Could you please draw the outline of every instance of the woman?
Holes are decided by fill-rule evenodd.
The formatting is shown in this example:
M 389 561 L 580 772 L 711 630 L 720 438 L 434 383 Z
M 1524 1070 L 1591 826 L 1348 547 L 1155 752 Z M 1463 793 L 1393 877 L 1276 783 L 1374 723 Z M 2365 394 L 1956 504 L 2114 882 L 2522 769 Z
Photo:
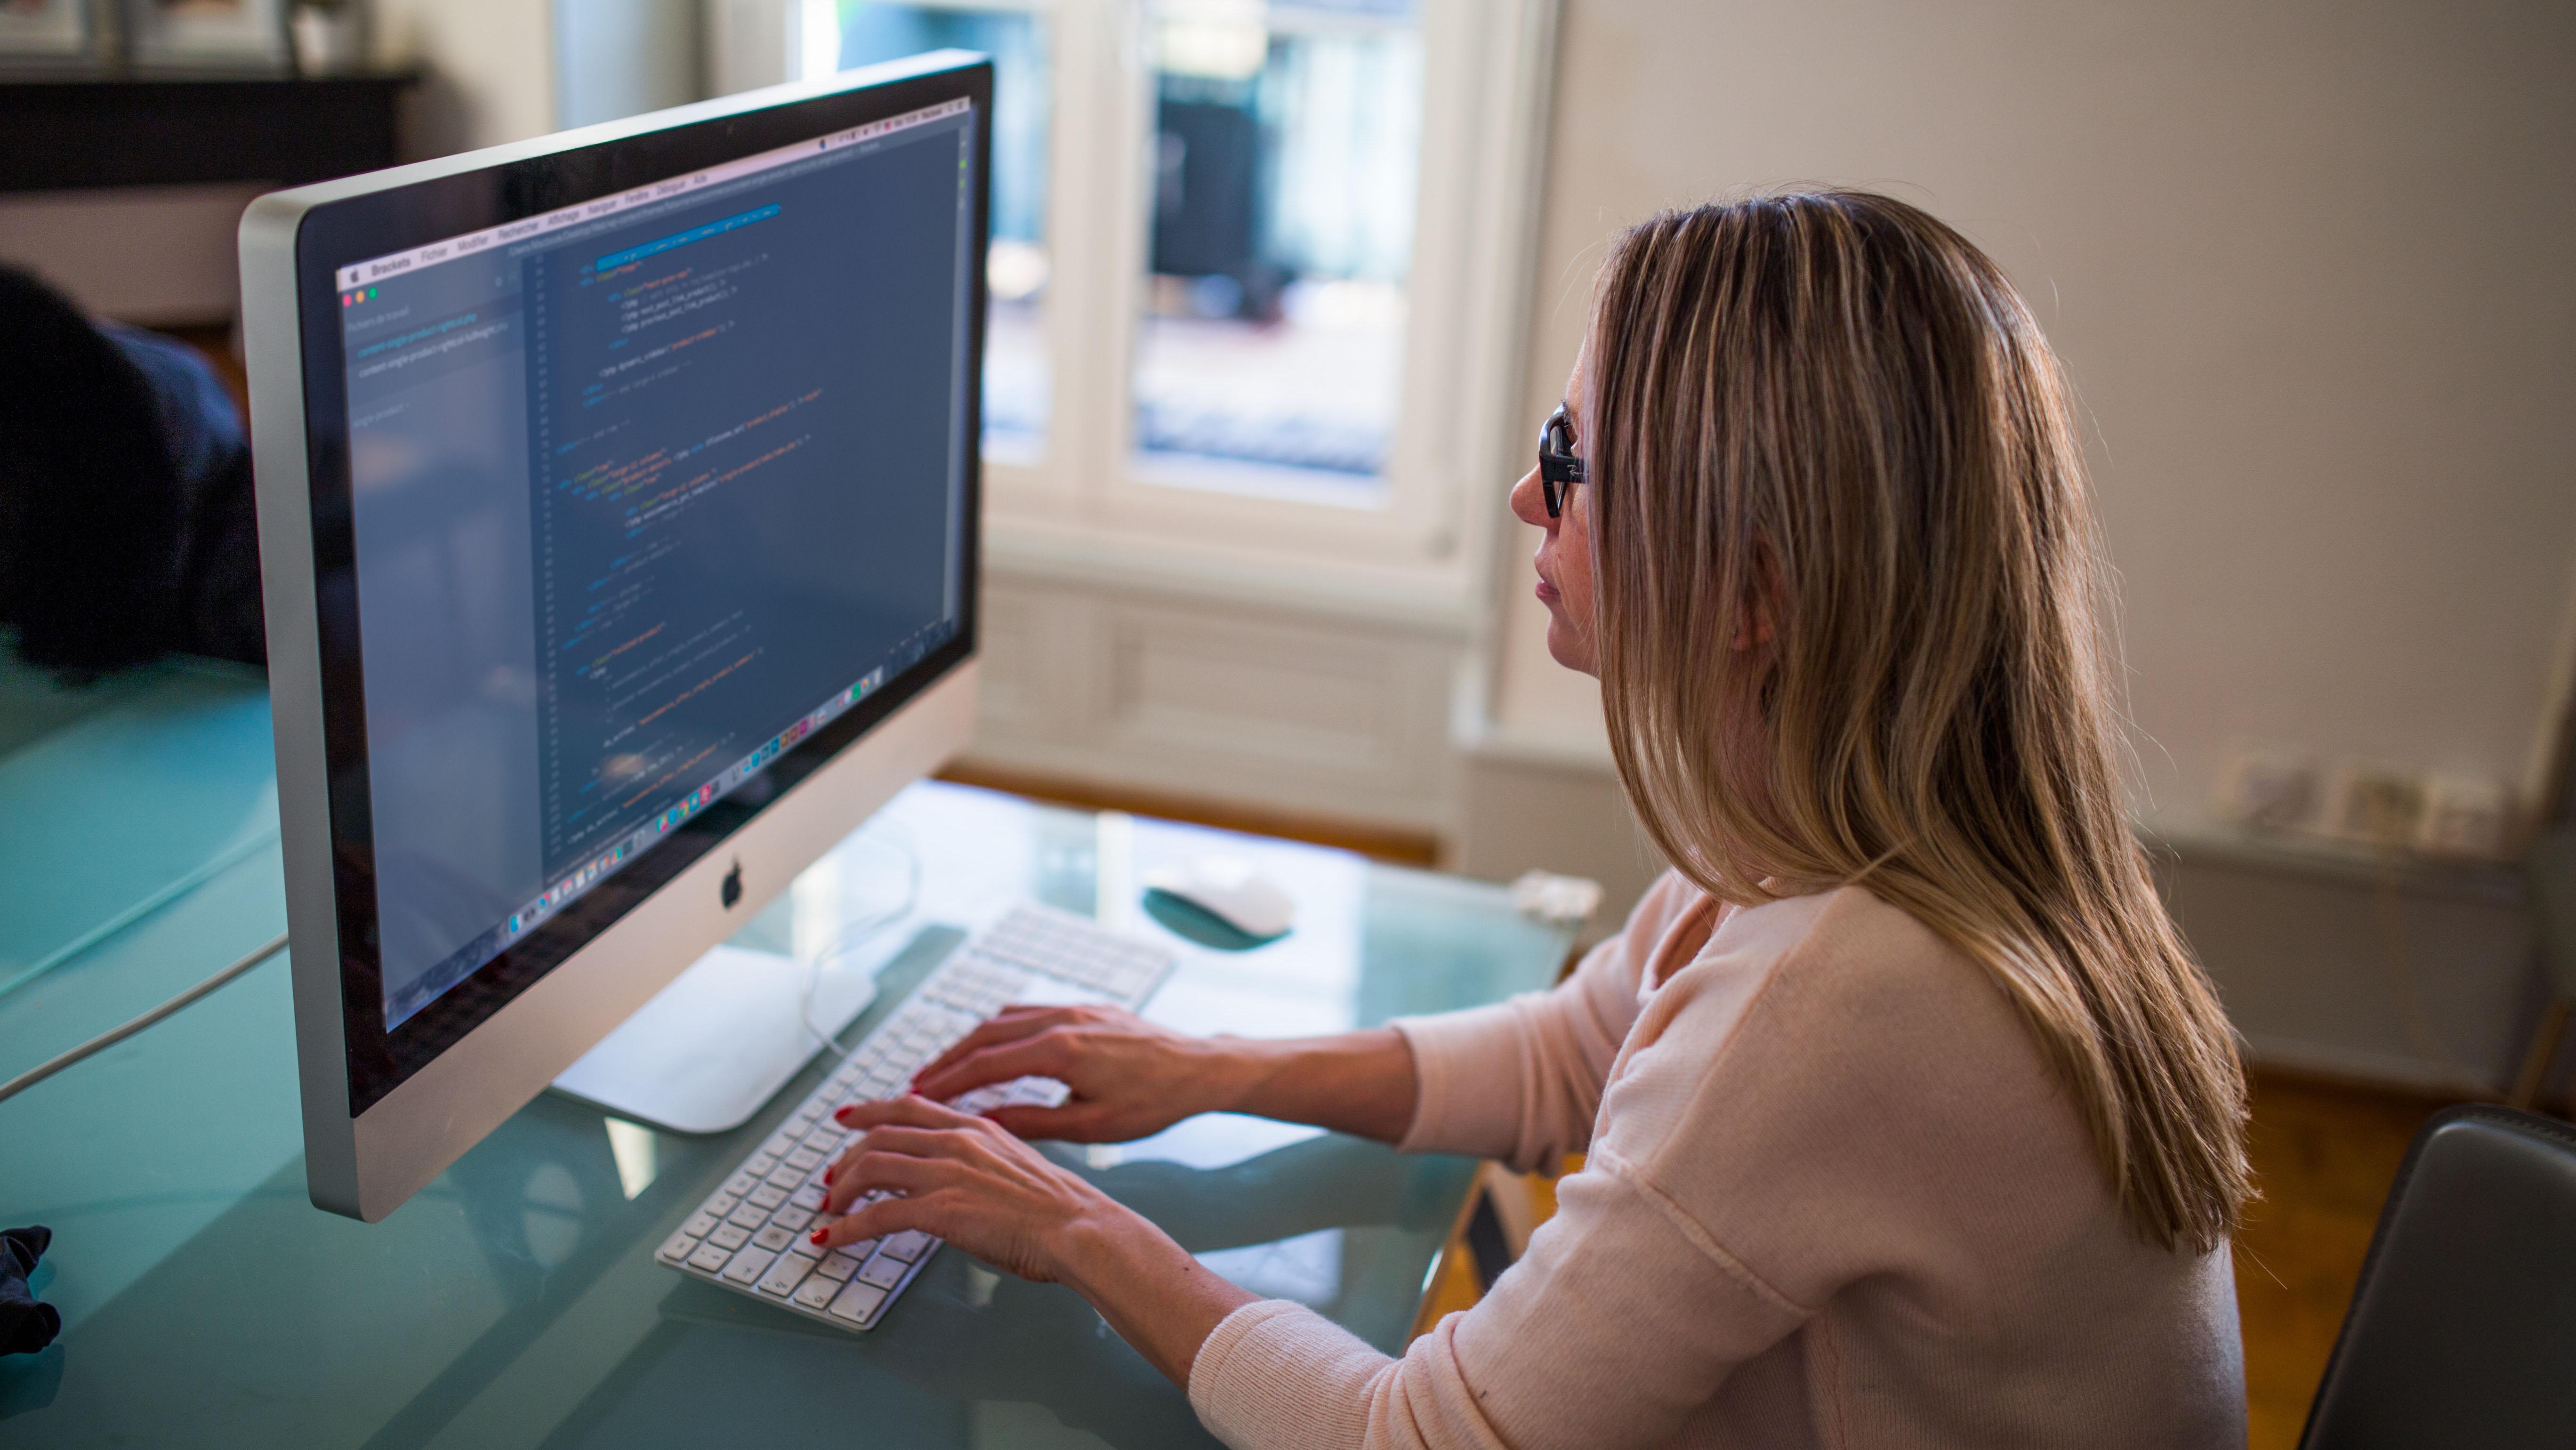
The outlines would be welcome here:
M 1911 206 L 1863 193 L 1773 195 L 1660 217 L 1623 236 L 1605 267 L 1583 356 L 1513 509 L 1545 534 L 1535 560 L 1555 659 L 1600 678 L 1620 780 L 1672 871 L 1554 993 L 1312 1042 L 1188 1041 L 1112 1011 L 1017 1009 L 987 1024 L 921 1074 L 917 1096 L 842 1110 L 860 1136 L 834 1166 L 831 1212 L 873 1187 L 904 1191 L 826 1229 L 832 1244 L 919 1226 L 1016 1273 L 1068 1282 L 1189 1394 L 1203 1421 L 1234 1446 L 2242 1445 L 2245 1422 L 2227 1241 L 2247 1191 L 2241 1073 L 2220 1007 L 2159 906 L 2123 813 L 2091 521 L 2065 383 L 2032 317 L 1997 268 L 1961 236 Z M 1484 1299 L 1389 1360 L 1297 1305 L 1257 1301 L 1014 1136 L 1114 1141 L 1223 1108 L 1536 1167 L 1588 1151 L 1523 1258 Z M 1026 1073 L 1068 1082 L 1067 1105 L 971 1119 L 931 1101 Z

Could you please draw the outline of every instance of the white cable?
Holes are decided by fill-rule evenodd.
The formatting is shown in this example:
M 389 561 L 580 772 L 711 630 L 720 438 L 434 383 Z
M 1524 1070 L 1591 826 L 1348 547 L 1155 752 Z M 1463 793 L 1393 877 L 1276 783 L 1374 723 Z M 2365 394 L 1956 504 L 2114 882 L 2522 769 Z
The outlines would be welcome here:
M 93 1055 L 148 1028 L 224 986 L 287 947 L 288 937 L 282 934 L 192 988 L 124 1024 L 71 1049 L 0 1085 L 0 1101 L 4 1101 Z
M 846 955 L 879 930 L 910 915 L 918 903 L 922 872 L 919 855 L 908 843 L 869 839 L 865 843 L 898 853 L 906 865 L 906 888 L 900 901 L 891 908 L 851 922 L 838 931 L 808 962 L 809 973 L 800 1007 L 801 1022 L 820 1045 L 845 1062 L 853 1049 L 840 1046 L 836 1034 L 827 1032 L 813 1021 L 813 1008 L 823 972 L 830 963 Z M 901 830 L 890 822 L 880 827 Z

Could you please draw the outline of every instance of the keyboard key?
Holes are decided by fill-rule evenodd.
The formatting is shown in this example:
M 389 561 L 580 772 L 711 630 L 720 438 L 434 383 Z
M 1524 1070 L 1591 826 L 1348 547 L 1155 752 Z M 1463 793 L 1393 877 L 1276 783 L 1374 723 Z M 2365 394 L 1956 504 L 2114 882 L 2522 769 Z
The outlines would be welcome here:
M 900 1282 L 909 1267 L 907 1263 L 881 1251 L 859 1270 L 858 1280 L 889 1290 Z
M 887 1237 L 883 1243 L 883 1252 L 901 1261 L 909 1263 L 920 1258 L 929 1247 L 932 1241 L 929 1235 L 916 1231 L 902 1231 Z
M 700 1246 L 699 1239 L 684 1232 L 675 1234 L 658 1250 L 657 1257 L 664 1262 L 673 1264 L 685 1262 Z
M 789 1201 L 795 1207 L 810 1211 L 819 1209 L 827 1199 L 824 1190 L 817 1186 L 810 1185 L 793 1193 Z
M 857 1323 L 864 1323 L 886 1299 L 886 1292 L 883 1288 L 853 1281 L 831 1302 L 828 1312 L 834 1317 Z
M 725 1280 L 746 1284 L 754 1283 L 770 1266 L 776 1256 L 770 1252 L 754 1248 L 746 1248 L 736 1254 L 721 1273 Z
M 719 1226 L 709 1240 L 710 1243 L 728 1251 L 740 1248 L 751 1240 L 752 1232 L 749 1228 L 728 1222 Z
M 790 1255 L 781 1255 L 759 1281 L 757 1287 L 761 1292 L 783 1298 L 791 1294 L 808 1276 L 811 1265 L 809 1261 Z
M 768 1212 L 754 1204 L 747 1202 L 738 1206 L 727 1218 L 727 1222 L 740 1226 L 748 1230 L 756 1230 L 767 1222 Z
M 725 1185 L 723 1192 L 739 1197 L 748 1193 L 757 1185 L 757 1176 L 747 1172 L 737 1172 Z
M 821 1258 L 825 1251 L 811 1243 L 810 1235 L 799 1233 L 794 1236 L 788 1248 L 790 1254 L 805 1258 L 810 1261 Z
M 790 1166 L 809 1171 L 821 1166 L 825 1160 L 822 1154 L 810 1149 L 800 1147 L 784 1157 L 784 1162 Z
M 764 1144 L 761 1151 L 775 1157 L 784 1158 L 796 1144 L 793 1136 L 784 1132 L 774 1133 Z
M 731 1256 L 730 1250 L 710 1242 L 691 1255 L 687 1262 L 690 1266 L 712 1274 L 723 1269 Z
M 841 1282 L 818 1276 L 807 1279 L 794 1293 L 793 1300 L 796 1304 L 811 1309 L 822 1310 L 842 1287 Z
M 791 1194 L 806 1183 L 808 1177 L 805 1172 L 785 1166 L 780 1166 L 770 1173 L 767 1180 L 770 1185 L 777 1187 Z
M 733 1212 L 740 1202 L 739 1196 L 728 1192 L 721 1192 L 710 1197 L 702 1206 L 703 1211 L 721 1218 Z
M 773 1223 L 792 1232 L 801 1232 L 812 1221 L 813 1215 L 804 1209 L 786 1206 L 775 1211 L 772 1218 Z
M 774 1170 L 780 1161 L 778 1157 L 763 1152 L 752 1155 L 745 1164 L 745 1173 L 756 1176 L 765 1176 Z
M 746 1203 L 767 1210 L 775 1210 L 787 1201 L 790 1195 L 787 1191 L 764 1183 L 747 1196 Z
M 757 1232 L 752 1239 L 753 1244 L 763 1250 L 775 1253 L 785 1250 L 795 1237 L 791 1230 L 773 1224 Z
M 864 1254 L 854 1255 L 844 1251 L 836 1250 L 822 1260 L 814 1271 L 824 1278 L 833 1281 L 844 1281 L 854 1276 L 864 1258 Z
M 702 1238 L 713 1232 L 720 1220 L 718 1216 L 703 1211 L 692 1216 L 682 1228 L 681 1232 L 690 1236 Z

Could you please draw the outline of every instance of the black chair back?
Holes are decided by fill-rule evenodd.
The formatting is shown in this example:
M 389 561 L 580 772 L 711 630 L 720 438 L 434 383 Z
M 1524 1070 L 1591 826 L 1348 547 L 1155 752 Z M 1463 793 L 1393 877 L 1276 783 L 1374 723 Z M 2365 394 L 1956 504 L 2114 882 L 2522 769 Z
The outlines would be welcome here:
M 2389 1450 L 2455 1446 L 2502 1450 L 2576 1447 L 2576 1129 L 2551 1119 L 2503 1108 L 2475 1106 L 2447 1110 L 2430 1121 L 2413 1142 L 2383 1211 L 2352 1303 L 2302 1437 L 2302 1450 Z

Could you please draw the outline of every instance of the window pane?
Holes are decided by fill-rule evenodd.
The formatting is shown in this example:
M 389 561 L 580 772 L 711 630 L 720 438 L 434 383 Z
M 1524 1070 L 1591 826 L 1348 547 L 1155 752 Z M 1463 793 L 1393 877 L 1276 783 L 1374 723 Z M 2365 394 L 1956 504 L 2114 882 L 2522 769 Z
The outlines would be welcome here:
M 1422 67 L 1413 0 L 1163 0 L 1155 12 L 1157 127 L 1149 272 L 1134 375 L 1139 472 L 1156 482 L 1368 506 L 1384 501 L 1381 473 L 1396 420 L 1418 161 Z
M 1034 461 L 1042 450 L 1049 412 L 1050 378 L 1044 342 L 1043 306 L 1050 268 L 1046 242 L 1050 78 L 1044 22 L 1024 12 L 843 0 L 839 65 L 849 68 L 950 46 L 991 54 L 996 67 L 988 313 L 984 367 L 984 442 L 987 455 L 1008 461 Z

